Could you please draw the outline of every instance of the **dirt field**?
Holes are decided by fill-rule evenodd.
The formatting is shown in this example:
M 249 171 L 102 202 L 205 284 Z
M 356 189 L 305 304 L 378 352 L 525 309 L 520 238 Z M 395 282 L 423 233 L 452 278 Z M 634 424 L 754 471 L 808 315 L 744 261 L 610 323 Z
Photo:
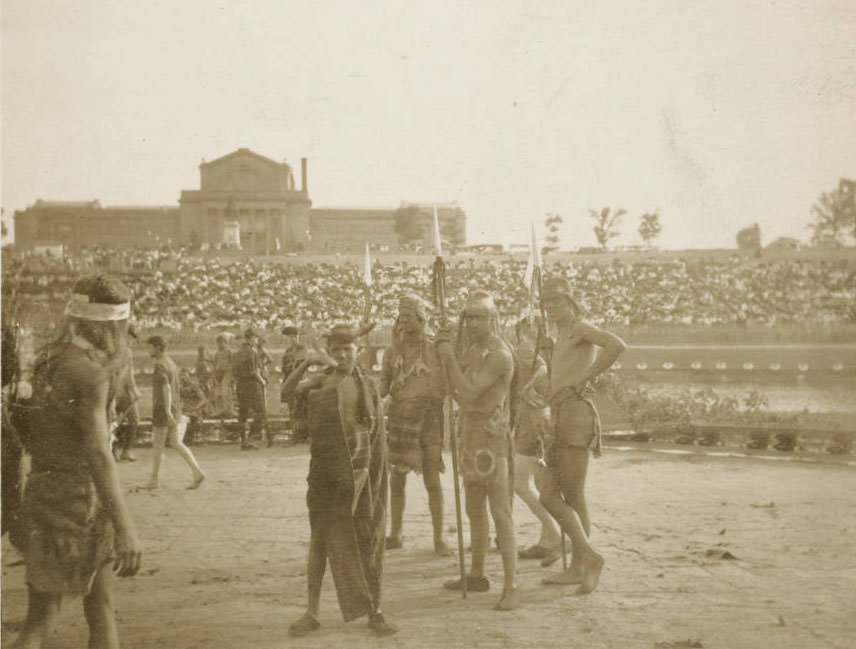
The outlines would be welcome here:
M 467 600 L 440 587 L 443 580 L 457 575 L 456 560 L 432 556 L 426 496 L 419 480 L 409 480 L 404 549 L 387 553 L 385 610 L 400 627 L 399 635 L 380 640 L 369 635 L 364 620 L 345 625 L 338 612 L 331 577 L 325 581 L 320 632 L 303 639 L 289 639 L 286 628 L 305 606 L 305 558 L 309 531 L 304 502 L 308 458 L 305 446 L 242 453 L 234 446 L 206 446 L 196 450 L 209 479 L 198 492 L 184 491 L 190 473 L 169 450 L 159 494 L 135 490 L 146 479 L 150 450 L 139 451 L 140 462 L 118 466 L 145 548 L 143 569 L 136 578 L 119 583 L 117 602 L 123 647 L 204 648 L 344 647 L 379 646 L 424 647 L 700 647 L 797 649 L 856 646 L 856 471 L 851 464 L 783 462 L 610 450 L 591 467 L 588 494 L 594 525 L 593 539 L 608 561 L 598 590 L 589 596 L 575 596 L 571 587 L 546 587 L 538 583 L 546 571 L 533 561 L 519 562 L 519 579 L 524 607 L 508 614 L 490 610 L 499 595 L 501 568 L 499 554 L 488 555 L 491 593 L 470 595 Z M 26 604 L 23 568 L 4 538 L 2 642 L 7 647 L 20 627 Z M 86 646 L 86 633 L 79 602 L 68 602 L 51 646 L 58 649 Z M 519 543 L 528 545 L 537 539 L 537 522 L 518 499 L 514 510 Z M 451 478 L 445 475 L 449 541 L 454 519 Z

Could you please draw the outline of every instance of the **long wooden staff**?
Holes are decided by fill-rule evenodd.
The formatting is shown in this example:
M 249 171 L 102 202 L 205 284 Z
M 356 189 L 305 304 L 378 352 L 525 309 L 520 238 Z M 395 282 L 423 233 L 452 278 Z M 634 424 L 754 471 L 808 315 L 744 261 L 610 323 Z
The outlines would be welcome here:
M 540 348 L 546 339 L 546 312 L 543 299 L 543 279 L 540 266 L 534 269 L 534 283 L 537 288 L 540 313 L 540 318 L 537 330 L 536 347 L 535 355 L 533 361 L 533 370 L 534 370 Z M 563 570 L 567 570 L 567 559 L 566 534 L 562 525 L 561 521 L 558 521 L 561 535 L 561 549 Z M 549 388 L 548 393 L 552 392 L 551 381 L 550 383 L 552 361 L 551 352 L 543 354 L 544 361 L 546 366 Z
M 455 503 L 457 535 L 462 597 L 467 598 L 467 584 L 465 560 L 465 551 L 463 543 L 463 530 L 457 446 L 456 436 L 451 426 L 452 403 L 451 388 L 448 371 L 444 364 L 448 388 L 443 400 L 443 414 L 444 438 L 450 440 L 450 445 L 452 458 L 453 480 Z M 437 310 L 441 323 L 446 324 L 445 297 L 445 272 L 446 266 L 442 256 L 441 248 L 437 247 L 437 255 L 432 268 L 432 293 L 434 306 Z

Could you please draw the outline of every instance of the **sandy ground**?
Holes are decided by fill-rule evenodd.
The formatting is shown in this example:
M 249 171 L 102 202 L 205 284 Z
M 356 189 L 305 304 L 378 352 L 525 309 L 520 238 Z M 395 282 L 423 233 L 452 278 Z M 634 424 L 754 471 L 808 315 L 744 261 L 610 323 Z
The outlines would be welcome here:
M 151 451 L 140 450 L 137 464 L 121 463 L 120 472 L 145 548 L 143 569 L 135 579 L 121 581 L 117 590 L 118 615 L 123 647 L 207 648 L 391 646 L 424 647 L 753 647 L 799 648 L 856 646 L 856 475 L 852 465 L 668 455 L 634 450 L 609 450 L 591 468 L 588 494 L 594 525 L 593 540 L 608 560 L 598 591 L 577 597 L 572 588 L 539 585 L 545 570 L 534 561 L 519 562 L 523 607 L 509 614 L 492 611 L 502 579 L 499 554 L 487 557 L 492 592 L 461 597 L 440 587 L 443 580 L 457 575 L 456 560 L 432 555 L 426 495 L 419 479 L 409 479 L 404 548 L 387 554 L 385 610 L 401 630 L 395 637 L 378 639 L 370 635 L 363 622 L 342 623 L 329 574 L 325 581 L 320 632 L 300 640 L 287 637 L 287 626 L 305 606 L 305 558 L 309 531 L 304 502 L 307 447 L 277 447 L 247 454 L 230 445 L 195 449 L 209 479 L 198 492 L 184 491 L 190 473 L 169 450 L 160 493 L 134 490 L 145 481 Z M 2 646 L 8 646 L 22 623 L 26 604 L 24 569 L 3 539 Z M 50 647 L 85 647 L 86 631 L 78 601 L 66 604 Z M 518 542 L 527 545 L 537 540 L 537 522 L 518 499 L 514 505 Z M 445 475 L 448 538 L 453 541 L 454 510 L 450 475 Z

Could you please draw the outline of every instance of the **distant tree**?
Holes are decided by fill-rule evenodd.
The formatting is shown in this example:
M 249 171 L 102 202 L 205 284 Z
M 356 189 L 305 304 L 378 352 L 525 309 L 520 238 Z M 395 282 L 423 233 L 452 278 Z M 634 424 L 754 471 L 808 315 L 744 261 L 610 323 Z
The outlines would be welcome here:
M 815 245 L 844 245 L 848 236 L 856 237 L 856 181 L 841 178 L 838 188 L 831 192 L 823 193 L 812 207 L 811 212 L 815 220 L 808 225 L 812 232 L 811 242 Z
M 5 220 L 1 221 L 0 222 L 0 226 L 2 226 L 2 237 L 4 238 L 8 235 L 8 230 L 6 225 Z
M 394 214 L 394 230 L 398 238 L 400 244 L 407 245 L 421 241 L 424 236 L 425 223 L 423 214 L 417 206 L 403 206 L 397 209 Z
M 545 238 L 545 244 L 542 252 L 547 253 L 555 251 L 559 249 L 560 238 L 559 234 L 560 228 L 563 222 L 563 216 L 553 213 L 547 213 L 545 219 L 544 224 L 547 231 Z
M 652 213 L 646 213 L 642 215 L 638 231 L 645 244 L 650 247 L 652 241 L 660 235 L 662 228 L 659 219 L 659 215 L 656 211 Z
M 593 230 L 598 242 L 605 251 L 607 247 L 609 240 L 620 235 L 620 231 L 616 230 L 626 212 L 624 209 L 619 209 L 613 212 L 610 207 L 604 207 L 600 212 L 589 209 L 589 216 L 594 219 L 596 223 Z

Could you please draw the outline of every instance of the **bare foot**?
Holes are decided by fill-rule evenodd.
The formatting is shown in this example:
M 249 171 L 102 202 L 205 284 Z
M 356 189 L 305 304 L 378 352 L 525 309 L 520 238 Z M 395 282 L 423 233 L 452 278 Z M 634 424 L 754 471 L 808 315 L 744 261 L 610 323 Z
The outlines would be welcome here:
M 583 570 L 575 567 L 546 576 L 542 580 L 542 584 L 549 585 L 564 585 L 579 584 L 583 583 Z
M 557 548 L 553 548 L 548 550 L 548 554 L 543 557 L 540 563 L 542 567 L 548 567 L 552 565 L 562 557 L 561 550 Z
M 187 487 L 188 490 L 194 490 L 198 488 L 206 478 L 205 474 L 200 473 L 198 476 L 196 476 L 190 486 Z
M 519 592 L 517 588 L 507 589 L 503 590 L 503 595 L 501 599 L 494 607 L 495 610 L 506 611 L 514 610 L 520 606 L 520 601 Z
M 298 637 L 304 636 L 316 630 L 320 627 L 320 623 L 313 616 L 307 613 L 289 626 L 289 633 L 291 636 Z
M 403 544 L 402 537 L 398 537 L 388 536 L 385 541 L 385 549 L 389 550 L 402 548 Z
M 444 541 L 440 540 L 441 541 L 435 541 L 434 547 L 434 551 L 437 556 L 443 557 L 452 556 L 452 551 Z
M 594 552 L 591 557 L 585 560 L 583 567 L 583 577 L 581 585 L 577 590 L 577 594 L 586 594 L 594 591 L 597 587 L 602 570 L 605 562 L 602 556 Z
M 149 481 L 146 485 L 142 487 L 143 489 L 148 490 L 158 490 L 160 487 L 159 482 Z

